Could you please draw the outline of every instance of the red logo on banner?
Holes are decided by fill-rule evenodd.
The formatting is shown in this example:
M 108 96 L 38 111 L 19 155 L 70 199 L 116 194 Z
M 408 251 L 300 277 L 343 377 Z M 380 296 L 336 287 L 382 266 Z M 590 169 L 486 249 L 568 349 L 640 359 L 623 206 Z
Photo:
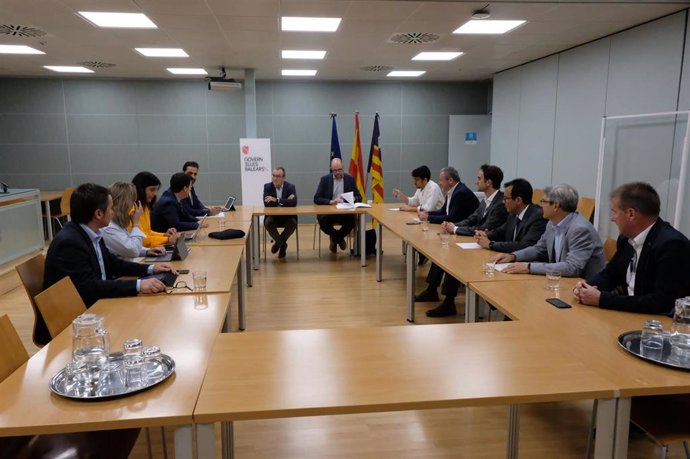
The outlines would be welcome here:
M 243 145 L 241 148 L 242 153 L 245 155 L 247 155 L 249 152 L 249 146 L 247 145 Z

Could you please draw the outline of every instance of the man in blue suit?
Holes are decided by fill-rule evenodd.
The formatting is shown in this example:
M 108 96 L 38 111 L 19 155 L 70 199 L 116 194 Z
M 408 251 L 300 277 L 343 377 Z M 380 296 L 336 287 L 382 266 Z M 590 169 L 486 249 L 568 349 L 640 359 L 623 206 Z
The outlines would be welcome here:
M 174 228 L 179 231 L 191 231 L 199 228 L 199 222 L 196 217 L 189 214 L 180 202 L 189 196 L 191 187 L 192 180 L 190 176 L 181 172 L 173 174 L 170 180 L 170 188 L 163 193 L 156 203 L 151 213 L 151 226 L 154 231 L 165 232 L 169 228 Z
M 264 185 L 263 198 L 265 207 L 296 207 L 297 203 L 297 195 L 295 186 L 285 180 L 286 173 L 284 167 L 278 167 L 272 170 L 272 181 Z M 286 258 L 287 241 L 297 227 L 297 218 L 294 214 L 285 216 L 267 216 L 264 220 L 264 224 L 274 243 L 271 249 L 271 253 L 278 253 L 278 258 Z M 282 233 L 278 233 L 278 228 L 284 228 Z
M 344 173 L 341 159 L 335 157 L 331 162 L 331 173 L 321 177 L 317 190 L 314 196 L 314 203 L 318 205 L 335 205 L 343 202 L 341 195 L 348 192 L 353 192 L 355 202 L 361 202 L 362 198 L 356 186 L 354 178 L 348 174 Z M 354 215 L 339 215 L 331 214 L 329 215 L 318 215 L 317 218 L 321 230 L 330 237 L 330 243 L 329 248 L 332 253 L 336 253 L 338 245 L 344 251 L 347 247 L 345 239 L 355 226 L 355 219 Z M 340 225 L 339 229 L 334 228 L 335 225 Z
M 511 253 L 501 254 L 493 259 L 498 263 L 512 263 L 504 269 L 504 273 L 521 273 L 546 274 L 547 270 L 559 271 L 563 277 L 589 277 L 604 269 L 605 261 L 602 242 L 596 230 L 577 210 L 579 196 L 576 190 L 568 184 L 546 187 L 544 196 L 540 201 L 544 217 L 549 220 L 545 232 L 535 245 Z
M 182 170 L 185 174 L 189 175 L 192 180 L 189 195 L 185 198 L 181 200 L 181 204 L 188 214 L 194 217 L 200 217 L 206 215 L 216 215 L 221 212 L 221 207 L 207 207 L 201 202 L 196 193 L 194 186 L 198 177 L 199 165 L 196 161 L 188 161 L 184 163 Z
M 620 234 L 617 243 L 617 251 L 604 269 L 576 285 L 573 293 L 580 303 L 610 309 L 641 313 L 669 314 L 674 309 L 674 300 L 690 295 L 690 241 L 681 233 L 660 218 L 660 198 L 651 185 L 641 182 L 623 184 L 611 193 L 611 219 L 618 227 Z
M 422 220 L 427 220 L 431 223 L 441 223 L 445 221 L 454 222 L 463 220 L 470 216 L 479 206 L 479 202 L 476 196 L 461 180 L 458 171 L 453 167 L 445 167 L 441 169 L 439 176 L 439 184 L 445 195 L 445 202 L 442 208 L 438 210 L 428 212 L 421 209 L 418 213 L 418 217 Z

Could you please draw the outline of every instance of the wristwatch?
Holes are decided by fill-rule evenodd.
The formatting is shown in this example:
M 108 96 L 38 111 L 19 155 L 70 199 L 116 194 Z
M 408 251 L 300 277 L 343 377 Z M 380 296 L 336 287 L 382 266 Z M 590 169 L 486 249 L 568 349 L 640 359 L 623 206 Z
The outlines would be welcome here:
M 490 241 L 489 245 L 489 249 L 492 250 L 493 250 L 494 246 L 494 241 Z

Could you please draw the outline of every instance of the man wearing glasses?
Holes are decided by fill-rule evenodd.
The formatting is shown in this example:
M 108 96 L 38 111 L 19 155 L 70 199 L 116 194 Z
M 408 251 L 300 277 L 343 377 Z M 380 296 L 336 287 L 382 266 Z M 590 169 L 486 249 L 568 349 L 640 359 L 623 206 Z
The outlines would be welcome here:
M 314 203 L 318 205 L 335 205 L 343 202 L 342 193 L 354 192 L 354 202 L 361 202 L 362 198 L 355 184 L 354 178 L 348 174 L 344 173 L 341 158 L 332 158 L 330 169 L 332 173 L 321 177 L 317 190 L 314 196 Z M 355 215 L 340 215 L 332 214 L 330 215 L 318 215 L 317 219 L 321 230 L 330 237 L 330 243 L 329 248 L 332 253 L 336 253 L 338 245 L 342 250 L 346 250 L 347 246 L 345 238 L 355 227 Z M 341 225 L 339 229 L 334 228 L 337 225 Z
M 690 241 L 681 233 L 660 218 L 660 198 L 652 186 L 641 181 L 622 185 L 611 193 L 611 221 L 617 225 L 620 233 L 615 254 L 603 270 L 583 281 L 577 283 L 573 293 L 580 303 L 610 309 L 641 313 L 670 313 L 674 307 L 674 300 L 690 294 L 690 266 L 687 262 L 690 257 Z
M 544 217 L 549 220 L 544 233 L 535 245 L 510 253 L 498 255 L 493 260 L 500 263 L 512 263 L 502 271 L 509 274 L 520 273 L 545 274 L 547 270 L 559 271 L 563 277 L 587 277 L 595 274 L 605 267 L 605 259 L 601 240 L 596 230 L 577 210 L 579 195 L 572 186 L 564 184 L 546 188 L 544 196 L 540 201 Z
M 297 196 L 295 186 L 285 180 L 285 169 L 282 167 L 278 167 L 272 170 L 272 181 L 264 185 L 263 198 L 265 207 L 296 207 L 297 203 Z M 278 259 L 285 259 L 287 247 L 287 241 L 294 232 L 297 226 L 297 216 L 267 216 L 264 220 L 265 227 L 274 242 L 271 248 L 271 253 L 278 253 Z M 278 233 L 278 228 L 284 228 L 282 233 Z

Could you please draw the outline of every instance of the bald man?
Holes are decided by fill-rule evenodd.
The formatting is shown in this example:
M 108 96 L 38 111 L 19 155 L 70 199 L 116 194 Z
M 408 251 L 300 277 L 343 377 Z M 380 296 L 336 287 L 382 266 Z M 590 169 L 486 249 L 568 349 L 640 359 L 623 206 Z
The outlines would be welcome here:
M 342 193 L 354 192 L 355 202 L 361 202 L 362 198 L 356 186 L 354 178 L 348 174 L 344 173 L 342 162 L 339 158 L 332 159 L 330 168 L 331 173 L 321 177 L 317 190 L 314 196 L 314 203 L 318 205 L 334 205 L 343 202 Z M 341 215 L 333 214 L 331 215 L 318 215 L 317 217 L 321 230 L 330 237 L 330 243 L 329 248 L 332 253 L 336 253 L 338 245 L 343 250 L 347 249 L 346 237 L 352 230 L 355 226 L 355 215 Z M 341 225 L 339 229 L 334 228 L 337 225 Z

